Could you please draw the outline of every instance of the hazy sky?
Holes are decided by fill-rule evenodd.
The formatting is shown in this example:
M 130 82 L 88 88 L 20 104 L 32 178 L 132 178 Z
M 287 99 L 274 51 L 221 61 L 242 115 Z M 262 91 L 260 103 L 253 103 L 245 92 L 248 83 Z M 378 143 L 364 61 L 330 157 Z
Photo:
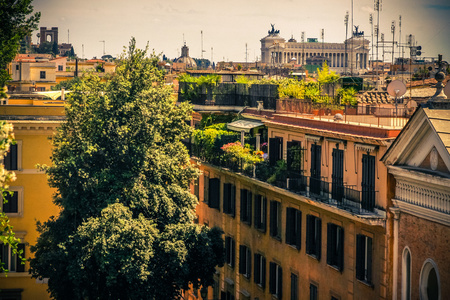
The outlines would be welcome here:
M 300 42 L 302 30 L 307 37 L 320 38 L 321 28 L 325 29 L 325 42 L 342 42 L 345 38 L 344 18 L 346 11 L 350 11 L 349 32 L 351 24 L 351 8 L 352 0 L 280 0 L 276 1 L 258 0 L 130 0 L 126 1 L 112 0 L 33 0 L 34 9 L 42 13 L 40 27 L 59 27 L 59 43 L 67 42 L 69 29 L 71 42 L 78 56 L 82 57 L 82 45 L 84 45 L 84 58 L 101 57 L 103 53 L 103 39 L 106 46 L 106 54 L 117 56 L 129 42 L 130 38 L 134 36 L 139 47 L 144 47 L 149 41 L 149 47 L 157 53 L 163 53 L 170 58 L 179 57 L 183 43 L 183 36 L 190 49 L 190 57 L 201 58 L 201 31 L 203 31 L 203 40 L 204 58 L 211 59 L 211 46 L 214 61 L 245 61 L 246 44 L 249 62 L 260 56 L 260 39 L 266 36 L 272 22 L 282 37 L 289 39 L 292 35 Z M 423 57 L 434 57 L 442 53 L 445 60 L 450 61 L 450 0 L 383 0 L 380 15 L 380 32 L 385 33 L 385 40 L 392 41 L 391 23 L 394 19 L 396 23 L 395 41 L 398 41 L 398 18 L 402 15 L 402 43 L 407 34 L 413 34 L 416 40 L 423 48 Z M 353 23 L 371 39 L 371 28 L 369 22 L 369 15 L 374 9 L 373 0 L 353 0 Z M 36 31 L 33 35 L 33 42 L 37 42 Z M 386 55 L 385 59 L 390 62 L 390 55 Z M 374 19 L 376 25 L 376 13 Z

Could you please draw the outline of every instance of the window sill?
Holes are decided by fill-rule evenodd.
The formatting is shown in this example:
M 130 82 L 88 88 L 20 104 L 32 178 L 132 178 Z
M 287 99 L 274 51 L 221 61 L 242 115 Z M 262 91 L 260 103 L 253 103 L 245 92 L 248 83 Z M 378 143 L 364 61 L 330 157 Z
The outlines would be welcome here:
M 289 247 L 295 250 L 299 251 L 302 249 L 297 247 L 297 246 L 291 244 L 287 244 Z
M 308 256 L 313 259 L 319 262 L 321 260 L 316 256 L 318 255 L 306 253 L 307 255 Z
M 16 218 L 21 217 L 24 215 L 20 212 L 16 213 L 5 213 L 8 218 Z
M 281 237 L 275 236 L 271 236 L 271 238 L 281 243 L 282 242 Z
M 24 271 L 26 272 L 8 272 L 7 274 L 3 273 L 0 274 L 0 278 L 10 278 L 15 277 L 13 278 L 20 277 L 24 277 L 31 278 L 31 275 L 27 272 L 29 271 Z
M 343 271 L 343 269 L 339 269 L 337 266 L 333 265 L 331 265 L 327 264 L 329 268 L 330 268 L 340 273 L 344 272 Z
M 358 279 L 357 280 L 357 281 L 364 285 L 373 289 L 374 287 L 373 283 Z
M 255 229 L 261 233 L 265 234 L 266 232 L 266 230 L 262 228 L 255 227 Z

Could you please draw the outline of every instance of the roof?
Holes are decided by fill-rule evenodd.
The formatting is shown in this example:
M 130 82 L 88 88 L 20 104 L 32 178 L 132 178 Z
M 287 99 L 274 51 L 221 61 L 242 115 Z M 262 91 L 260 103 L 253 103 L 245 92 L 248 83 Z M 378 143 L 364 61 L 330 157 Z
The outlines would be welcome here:
M 443 143 L 450 155 L 450 109 L 434 109 L 424 108 L 423 110 L 427 116 L 429 121 L 433 127 L 433 128 Z
M 358 98 L 358 103 L 367 104 L 383 104 L 394 103 L 394 98 L 390 97 L 388 93 L 383 91 L 368 91 L 364 93 Z

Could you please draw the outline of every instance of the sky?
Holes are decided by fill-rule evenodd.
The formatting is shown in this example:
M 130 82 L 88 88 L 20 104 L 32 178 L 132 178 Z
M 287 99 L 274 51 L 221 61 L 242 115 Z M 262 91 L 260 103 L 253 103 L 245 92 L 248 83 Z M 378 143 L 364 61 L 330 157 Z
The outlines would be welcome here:
M 40 27 L 59 27 L 59 43 L 72 43 L 76 54 L 83 58 L 102 57 L 105 44 L 105 53 L 117 57 L 129 43 L 131 37 L 135 37 L 139 48 L 144 48 L 148 41 L 149 49 L 157 54 L 164 54 L 172 60 L 180 55 L 184 40 L 189 48 L 191 57 L 202 58 L 201 33 L 203 31 L 203 57 L 215 61 L 234 61 L 245 62 L 247 52 L 247 61 L 251 62 L 261 56 L 260 39 L 266 36 L 273 23 L 287 41 L 291 36 L 300 41 L 303 30 L 306 38 L 320 38 L 321 29 L 324 29 L 324 42 L 343 42 L 345 38 L 344 16 L 349 10 L 349 34 L 352 21 L 352 1 L 353 3 L 353 23 L 366 33 L 367 39 L 371 41 L 371 26 L 369 22 L 369 14 L 373 12 L 376 25 L 377 15 L 374 11 L 374 0 L 279 0 L 275 1 L 257 0 L 120 0 L 33 0 L 34 11 L 41 11 Z M 382 2 L 380 14 L 380 33 L 384 33 L 386 41 L 392 41 L 391 22 L 396 20 L 395 41 L 399 41 L 399 14 L 402 18 L 401 34 L 402 44 L 408 34 L 413 34 L 418 45 L 422 46 L 422 57 L 435 57 L 439 54 L 443 54 L 443 59 L 450 62 L 450 0 L 379 0 Z M 33 42 L 37 44 L 36 30 L 33 34 Z M 390 54 L 385 56 L 385 61 L 390 61 Z

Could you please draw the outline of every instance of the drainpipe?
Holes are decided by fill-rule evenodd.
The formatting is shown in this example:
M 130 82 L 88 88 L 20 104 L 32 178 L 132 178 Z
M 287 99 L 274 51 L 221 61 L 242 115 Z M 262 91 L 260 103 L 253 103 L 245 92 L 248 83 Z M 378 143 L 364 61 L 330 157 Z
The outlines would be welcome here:
M 393 215 L 394 225 L 394 231 L 393 252 L 393 273 L 392 298 L 393 300 L 397 300 L 398 278 L 398 250 L 399 218 L 400 212 L 399 208 L 391 207 L 390 209 L 394 216 Z
M 78 77 L 78 58 L 76 58 L 75 64 L 76 62 L 75 68 L 75 72 L 74 77 Z

